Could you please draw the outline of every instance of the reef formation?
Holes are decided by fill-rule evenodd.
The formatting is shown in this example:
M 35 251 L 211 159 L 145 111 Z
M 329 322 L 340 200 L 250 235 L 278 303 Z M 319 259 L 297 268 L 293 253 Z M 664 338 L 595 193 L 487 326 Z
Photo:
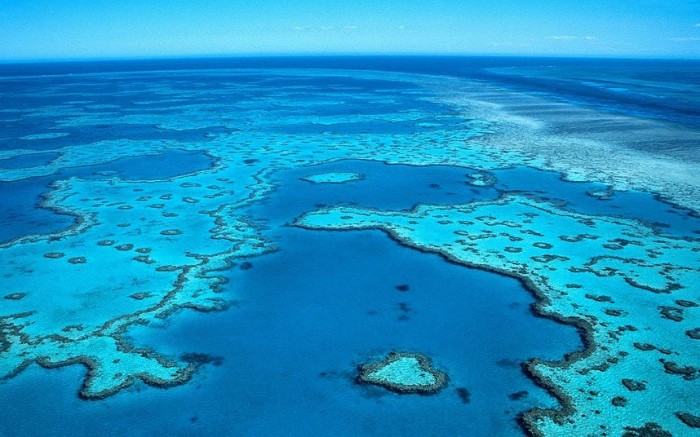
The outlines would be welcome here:
M 361 174 L 349 172 L 330 172 L 326 173 L 322 173 L 310 175 L 302 178 L 302 180 L 312 183 L 317 184 L 341 184 L 360 180 L 364 177 Z
M 446 374 L 433 368 L 431 360 L 425 356 L 420 354 L 407 352 L 390 352 L 384 360 L 359 366 L 359 374 L 356 380 L 362 384 L 369 384 L 378 385 L 400 394 L 434 394 L 446 386 L 448 378 Z
M 40 101 L 1 112 L 10 120 L 40 120 L 46 131 L 17 133 L 21 147 L 0 150 L 0 182 L 10 183 L 44 177 L 53 179 L 39 206 L 75 220 L 73 226 L 48 233 L 30 232 L 0 244 L 4 299 L 0 300 L 0 378 L 9 380 L 34 363 L 48 368 L 78 364 L 89 369 L 79 395 L 90 400 L 108 397 L 139 381 L 164 388 L 188 382 L 200 364 L 191 357 L 169 357 L 156 349 L 134 346 L 127 335 L 134 326 L 156 324 L 182 310 L 216 311 L 228 308 L 236 297 L 236 284 L 227 284 L 221 272 L 237 264 L 244 270 L 253 267 L 247 259 L 276 250 L 265 228 L 242 211 L 275 190 L 274 174 L 280 170 L 348 159 L 376 160 L 390 164 L 464 166 L 470 188 L 492 186 L 491 170 L 522 166 L 552 169 L 573 180 L 601 180 L 611 188 L 596 194 L 603 200 L 615 190 L 636 189 L 653 192 L 698 212 L 698 183 L 688 165 L 574 137 L 548 136 L 539 126 L 484 103 L 480 99 L 519 102 L 521 97 L 478 83 L 452 83 L 448 79 L 385 73 L 351 73 L 385 93 L 311 91 L 312 100 L 299 99 L 298 87 L 269 87 L 266 74 L 256 80 L 244 72 L 207 73 L 219 85 L 203 90 L 197 73 L 181 72 L 140 81 L 137 86 L 113 81 L 117 92 L 129 97 L 131 104 L 89 104 L 100 96 L 77 80 L 56 84 L 35 78 L 13 81 L 11 98 L 29 101 L 36 95 L 64 96 L 58 105 L 47 105 Z M 668 235 L 639 221 L 574 213 L 541 199 L 512 194 L 493 202 L 448 206 L 421 205 L 410 211 L 381 211 L 341 206 L 308 213 L 295 223 L 308 229 L 344 230 L 381 229 L 408 247 L 440 254 L 454 262 L 519 278 L 539 298 L 538 313 L 579 327 L 587 347 L 559 362 L 529 361 L 525 370 L 560 399 L 561 409 L 528 411 L 521 421 L 532 434 L 616 435 L 630 430 L 661 429 L 681 435 L 697 425 L 700 363 L 698 313 L 699 240 Z M 115 163 L 124 158 L 157 157 L 173 151 L 205 153 L 213 162 L 209 168 L 172 177 L 130 180 L 111 170 L 96 170 L 91 177 L 65 176 L 70 170 Z M 425 356 L 397 354 L 382 366 L 367 368 L 376 381 L 393 381 L 381 369 L 431 369 Z M 148 128 L 163 138 L 81 137 L 85 133 L 100 132 L 110 126 L 126 126 L 125 132 Z M 361 178 L 357 173 L 326 173 L 304 178 L 312 183 L 345 183 Z M 357 100 L 383 111 L 342 113 L 340 102 Z M 49 154 L 54 158 L 29 167 L 9 167 L 14 158 L 31 160 Z M 431 370 L 418 382 L 438 381 L 440 372 Z M 345 77 L 349 73 L 324 71 L 318 77 Z M 307 72 L 286 74 L 285 79 L 306 78 Z M 93 75 L 95 81 L 111 82 L 114 76 Z M 398 98 L 411 109 L 396 111 Z M 642 162 L 639 166 L 610 165 L 621 162 Z M 235 91 L 241 99 L 221 98 Z
M 422 251 L 438 253 L 450 261 L 519 278 L 538 298 L 537 313 L 578 326 L 584 339 L 585 350 L 572 353 L 561 362 L 529 361 L 525 367 L 534 379 L 557 395 L 563 407 L 557 410 L 536 409 L 521 416 L 524 426 L 533 434 L 556 435 L 567 432 L 577 435 L 620 435 L 626 426 L 637 426 L 641 417 L 679 435 L 690 431 L 682 413 L 697 411 L 694 393 L 698 393 L 700 372 L 697 339 L 692 334 L 697 322 L 698 276 L 700 272 L 700 239 L 666 236 L 638 221 L 602 216 L 589 216 L 566 211 L 549 202 L 521 195 L 507 195 L 495 201 L 452 206 L 420 205 L 410 211 L 383 211 L 353 207 L 332 207 L 305 214 L 295 224 L 308 229 L 341 230 L 380 229 L 402 244 Z

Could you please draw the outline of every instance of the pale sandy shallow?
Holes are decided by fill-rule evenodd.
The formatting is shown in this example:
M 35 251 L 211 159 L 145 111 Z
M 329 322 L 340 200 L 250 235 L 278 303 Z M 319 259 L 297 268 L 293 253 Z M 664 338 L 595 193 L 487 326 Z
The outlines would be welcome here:
M 668 123 L 607 113 L 545 98 L 507 90 L 499 87 L 463 80 L 426 77 L 422 84 L 437 92 L 439 101 L 456 106 L 464 117 L 484 120 L 492 131 L 474 141 L 491 149 L 520 153 L 538 162 L 538 167 L 563 173 L 567 179 L 574 181 L 594 181 L 608 184 L 615 190 L 639 190 L 655 193 L 675 204 L 700 212 L 700 151 L 700 131 Z

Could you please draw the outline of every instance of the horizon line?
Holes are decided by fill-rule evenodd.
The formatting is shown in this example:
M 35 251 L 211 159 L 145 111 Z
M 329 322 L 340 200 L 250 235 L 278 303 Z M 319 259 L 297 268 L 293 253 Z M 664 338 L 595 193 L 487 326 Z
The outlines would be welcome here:
M 0 65 L 27 64 L 110 62 L 159 60 L 194 60 L 217 59 L 247 59 L 302 58 L 403 58 L 417 57 L 430 58 L 512 58 L 533 59 L 537 58 L 558 59 L 645 60 L 674 61 L 700 61 L 700 57 L 658 56 L 644 55 L 558 54 L 512 54 L 490 53 L 428 53 L 424 52 L 406 53 L 375 53 L 353 52 L 324 53 L 312 52 L 281 52 L 279 53 L 241 53 L 162 55 L 95 56 L 75 57 L 41 58 L 20 58 L 0 59 Z

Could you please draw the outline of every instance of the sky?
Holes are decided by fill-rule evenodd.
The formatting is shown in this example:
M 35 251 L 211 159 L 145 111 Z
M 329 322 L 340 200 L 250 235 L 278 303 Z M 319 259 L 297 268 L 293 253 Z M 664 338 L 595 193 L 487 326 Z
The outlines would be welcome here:
M 0 61 L 229 55 L 323 54 L 442 54 L 465 55 L 525 55 L 700 58 L 700 0 L 310 0 L 0 0 Z

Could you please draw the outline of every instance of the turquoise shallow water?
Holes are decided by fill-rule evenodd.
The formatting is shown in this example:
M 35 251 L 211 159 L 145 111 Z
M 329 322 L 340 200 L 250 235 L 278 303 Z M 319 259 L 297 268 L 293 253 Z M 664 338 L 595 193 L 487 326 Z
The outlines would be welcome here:
M 657 200 L 652 192 L 613 191 L 601 182 L 566 182 L 561 174 L 537 169 L 538 158 L 483 147 L 482 140 L 499 131 L 499 120 L 481 119 L 439 99 L 440 80 L 359 72 L 210 70 L 3 78 L 0 119 L 8 127 L 0 132 L 0 254 L 3 282 L 0 297 L 0 435 L 156 434 L 217 433 L 227 435 L 363 435 L 520 435 L 518 416 L 534 408 L 558 408 L 560 403 L 521 367 L 529 359 L 556 360 L 584 348 L 580 330 L 534 311 L 535 297 L 518 279 L 446 261 L 438 248 L 398 242 L 380 230 L 314 230 L 294 225 L 302 215 L 340 206 L 409 216 L 425 204 L 456 210 L 517 198 L 550 219 L 544 227 L 528 231 L 543 236 L 556 232 L 551 241 L 537 241 L 521 271 L 581 254 L 578 248 L 544 254 L 548 244 L 576 238 L 559 220 L 577 213 L 575 227 L 619 220 L 633 225 L 606 249 L 626 262 L 607 261 L 585 265 L 604 286 L 572 285 L 563 291 L 580 299 L 571 307 L 607 311 L 603 325 L 612 326 L 610 338 L 627 340 L 628 326 L 646 326 L 635 341 L 655 343 L 639 363 L 670 359 L 689 367 L 686 394 L 694 392 L 696 356 L 684 342 L 692 342 L 697 295 L 696 260 L 690 255 L 667 255 L 674 248 L 691 248 L 700 230 L 700 221 L 693 212 Z M 393 350 L 422 353 L 450 377 L 447 387 L 434 396 L 402 395 L 355 383 L 358 365 L 377 360 Z M 633 284 L 671 285 L 669 294 L 635 289 L 645 302 L 641 318 L 616 293 L 618 274 Z M 684 376 L 671 383 L 649 370 L 648 392 L 628 393 L 631 416 L 638 417 L 644 393 L 679 392 Z M 605 393 L 626 390 L 617 379 L 586 380 L 587 367 L 567 378 Z M 513 229 L 533 222 L 527 215 L 485 216 L 463 218 Z M 613 409 L 605 398 L 604 423 L 643 425 Z M 555 284 L 570 276 L 545 267 L 536 271 Z M 605 343 L 609 351 L 641 354 L 631 340 L 623 346 Z M 438 231 L 422 235 L 424 244 L 444 236 Z M 672 413 L 661 424 L 684 426 Z M 480 238 L 458 230 L 449 238 Z M 482 235 L 489 257 L 488 239 L 510 235 Z M 655 250 L 637 249 L 664 239 Z M 453 225 L 447 212 L 437 223 Z
M 163 154 L 144 157 L 126 157 L 104 164 L 81 167 L 73 167 L 49 176 L 39 177 L 0 184 L 0 207 L 5 212 L 0 218 L 0 243 L 7 242 L 27 234 L 28 229 L 32 233 L 46 234 L 62 230 L 74 223 L 75 217 L 60 214 L 36 206 L 44 200 L 44 196 L 51 191 L 51 185 L 54 181 L 72 177 L 87 179 L 103 179 L 117 177 L 124 180 L 156 180 L 165 179 L 209 168 L 211 164 L 211 158 L 204 154 L 174 150 Z M 35 164 L 37 161 L 24 160 Z
M 560 174 L 521 167 L 493 172 L 497 179 L 496 188 L 508 192 L 517 192 L 521 190 L 546 199 L 566 202 L 563 208 L 585 214 L 615 216 L 641 220 L 655 227 L 661 232 L 690 237 L 697 236 L 699 231 L 697 215 L 686 209 L 660 201 L 657 197 L 649 193 L 634 191 L 612 193 L 601 200 L 595 196 L 596 191 L 606 193 L 606 185 L 593 183 L 562 183 Z

